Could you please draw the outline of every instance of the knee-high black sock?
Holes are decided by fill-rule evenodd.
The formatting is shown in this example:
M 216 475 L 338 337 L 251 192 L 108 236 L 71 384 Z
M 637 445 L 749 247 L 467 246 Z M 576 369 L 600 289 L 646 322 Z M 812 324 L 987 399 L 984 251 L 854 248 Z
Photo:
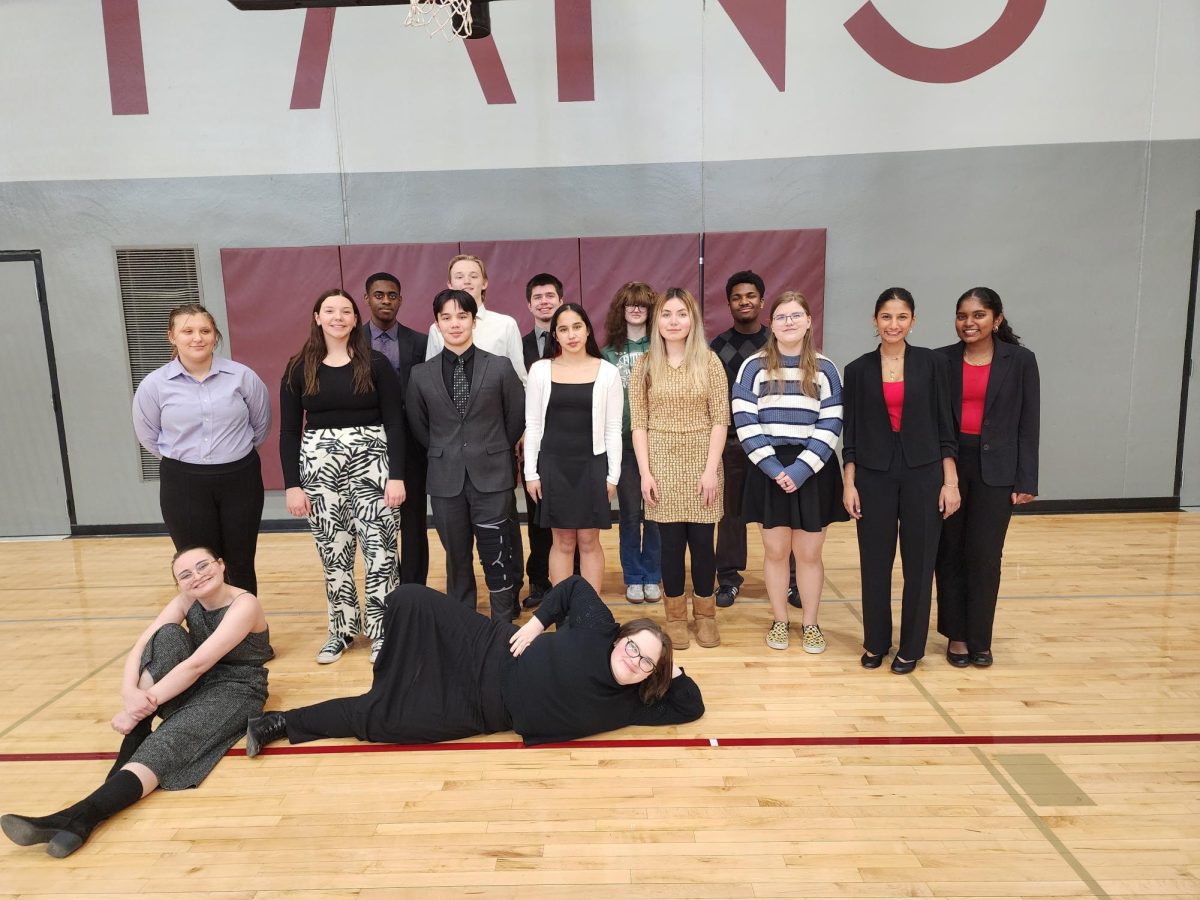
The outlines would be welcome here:
M 0 819 L 0 826 L 10 839 L 23 846 L 39 843 L 48 843 L 47 853 L 60 859 L 77 850 L 87 839 L 99 823 L 131 805 L 141 798 L 143 790 L 141 780 L 130 771 L 122 770 L 106 781 L 94 792 L 79 802 L 47 817 L 27 817 L 7 814 Z
M 105 778 L 111 778 L 128 763 L 133 754 L 151 732 L 152 715 L 140 720 L 132 731 L 123 738 L 117 757 Z

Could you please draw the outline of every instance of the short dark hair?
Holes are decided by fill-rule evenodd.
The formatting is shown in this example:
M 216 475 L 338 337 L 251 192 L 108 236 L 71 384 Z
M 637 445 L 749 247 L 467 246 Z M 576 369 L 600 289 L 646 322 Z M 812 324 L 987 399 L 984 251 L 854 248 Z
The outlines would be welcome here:
M 433 300 L 433 311 L 435 318 L 440 314 L 444 306 L 450 302 L 456 303 L 461 310 L 470 313 L 473 319 L 477 317 L 478 311 L 478 306 L 473 296 L 465 291 L 457 289 L 444 289 L 437 294 Z
M 392 274 L 387 272 L 378 272 L 369 276 L 366 280 L 364 286 L 364 292 L 369 293 L 371 284 L 377 281 L 389 281 L 395 284 L 398 291 L 402 290 L 400 280 Z
M 734 287 L 739 284 L 751 284 L 757 289 L 760 296 L 765 298 L 765 285 L 763 279 L 757 274 L 750 270 L 744 270 L 735 273 L 728 278 L 725 291 L 727 302 L 731 299 L 731 295 Z
M 554 286 L 559 297 L 563 297 L 563 282 L 555 276 L 551 274 L 543 272 L 532 277 L 528 282 L 526 286 L 526 293 L 527 303 L 531 301 L 531 296 L 534 288 L 547 285 Z

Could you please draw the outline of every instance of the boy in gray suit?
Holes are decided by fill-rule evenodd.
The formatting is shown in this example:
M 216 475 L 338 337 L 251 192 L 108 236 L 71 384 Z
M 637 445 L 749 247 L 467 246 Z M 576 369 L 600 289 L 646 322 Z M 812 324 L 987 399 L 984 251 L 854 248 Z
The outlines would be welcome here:
M 476 543 L 489 592 L 492 617 L 509 621 L 518 617 L 517 588 L 512 575 L 514 568 L 510 510 L 515 481 L 511 454 L 524 429 L 524 390 L 510 361 L 474 346 L 473 336 L 478 306 L 472 296 L 463 290 L 442 290 L 433 301 L 434 319 L 445 346 L 435 357 L 412 368 L 407 395 L 409 423 L 416 439 L 428 448 L 427 490 L 430 495 L 435 526 L 446 553 L 447 596 L 475 608 L 476 586 L 472 561 L 472 540 Z

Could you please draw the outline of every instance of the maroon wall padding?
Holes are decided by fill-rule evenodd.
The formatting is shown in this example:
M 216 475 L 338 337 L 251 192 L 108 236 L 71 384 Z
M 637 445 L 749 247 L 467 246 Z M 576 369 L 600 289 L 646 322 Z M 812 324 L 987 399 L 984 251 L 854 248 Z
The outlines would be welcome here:
M 460 251 L 457 243 L 347 245 L 340 248 L 343 289 L 358 300 L 365 295 L 365 279 L 376 272 L 389 272 L 400 279 L 403 299 L 399 318 L 402 323 L 423 333 L 428 331 L 433 322 L 432 305 L 433 296 L 446 287 L 448 261 Z M 365 317 L 370 317 L 370 312 L 364 301 L 362 312 Z
M 461 253 L 474 255 L 483 260 L 488 273 L 487 306 L 489 310 L 505 313 L 515 318 L 522 335 L 532 328 L 532 320 L 525 294 L 525 286 L 532 276 L 544 272 L 554 275 L 563 282 L 565 299 L 578 301 L 580 294 L 579 242 L 577 238 L 480 242 L 461 242 Z
M 339 287 L 342 281 L 338 246 L 320 247 L 235 249 L 221 249 L 221 257 L 232 358 L 254 369 L 266 384 L 272 401 L 273 420 L 269 436 L 260 449 L 265 487 L 270 490 L 282 490 L 283 482 L 278 449 L 278 399 L 280 383 L 288 358 L 300 350 L 309 332 L 313 304 L 324 291 Z
M 771 301 L 785 290 L 799 290 L 809 302 L 813 317 L 814 334 L 818 348 L 822 347 L 825 270 L 826 229 L 801 229 L 755 232 L 708 232 L 704 237 L 705 313 L 706 330 L 710 338 L 731 326 L 725 291 L 726 280 L 734 273 L 748 268 L 764 278 L 766 289 L 763 318 L 765 322 Z
M 580 239 L 581 285 L 586 307 L 598 333 L 598 342 L 603 345 L 604 318 L 614 295 L 621 286 L 630 281 L 644 281 L 659 292 L 673 286 L 685 287 L 695 295 L 699 293 L 699 271 L 700 239 L 698 234 L 680 234 L 587 238 Z

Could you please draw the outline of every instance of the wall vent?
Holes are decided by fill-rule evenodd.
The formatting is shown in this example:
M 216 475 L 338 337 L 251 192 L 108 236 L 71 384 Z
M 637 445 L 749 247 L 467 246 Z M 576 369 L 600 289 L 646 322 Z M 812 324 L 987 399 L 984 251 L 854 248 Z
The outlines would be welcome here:
M 170 310 L 182 303 L 201 301 L 196 249 L 192 247 L 174 248 L 125 248 L 116 250 L 117 268 L 131 378 L 131 391 L 135 390 L 145 376 L 171 359 L 171 349 L 165 338 Z M 159 460 L 137 444 L 140 457 L 140 468 L 143 481 L 159 478 Z

